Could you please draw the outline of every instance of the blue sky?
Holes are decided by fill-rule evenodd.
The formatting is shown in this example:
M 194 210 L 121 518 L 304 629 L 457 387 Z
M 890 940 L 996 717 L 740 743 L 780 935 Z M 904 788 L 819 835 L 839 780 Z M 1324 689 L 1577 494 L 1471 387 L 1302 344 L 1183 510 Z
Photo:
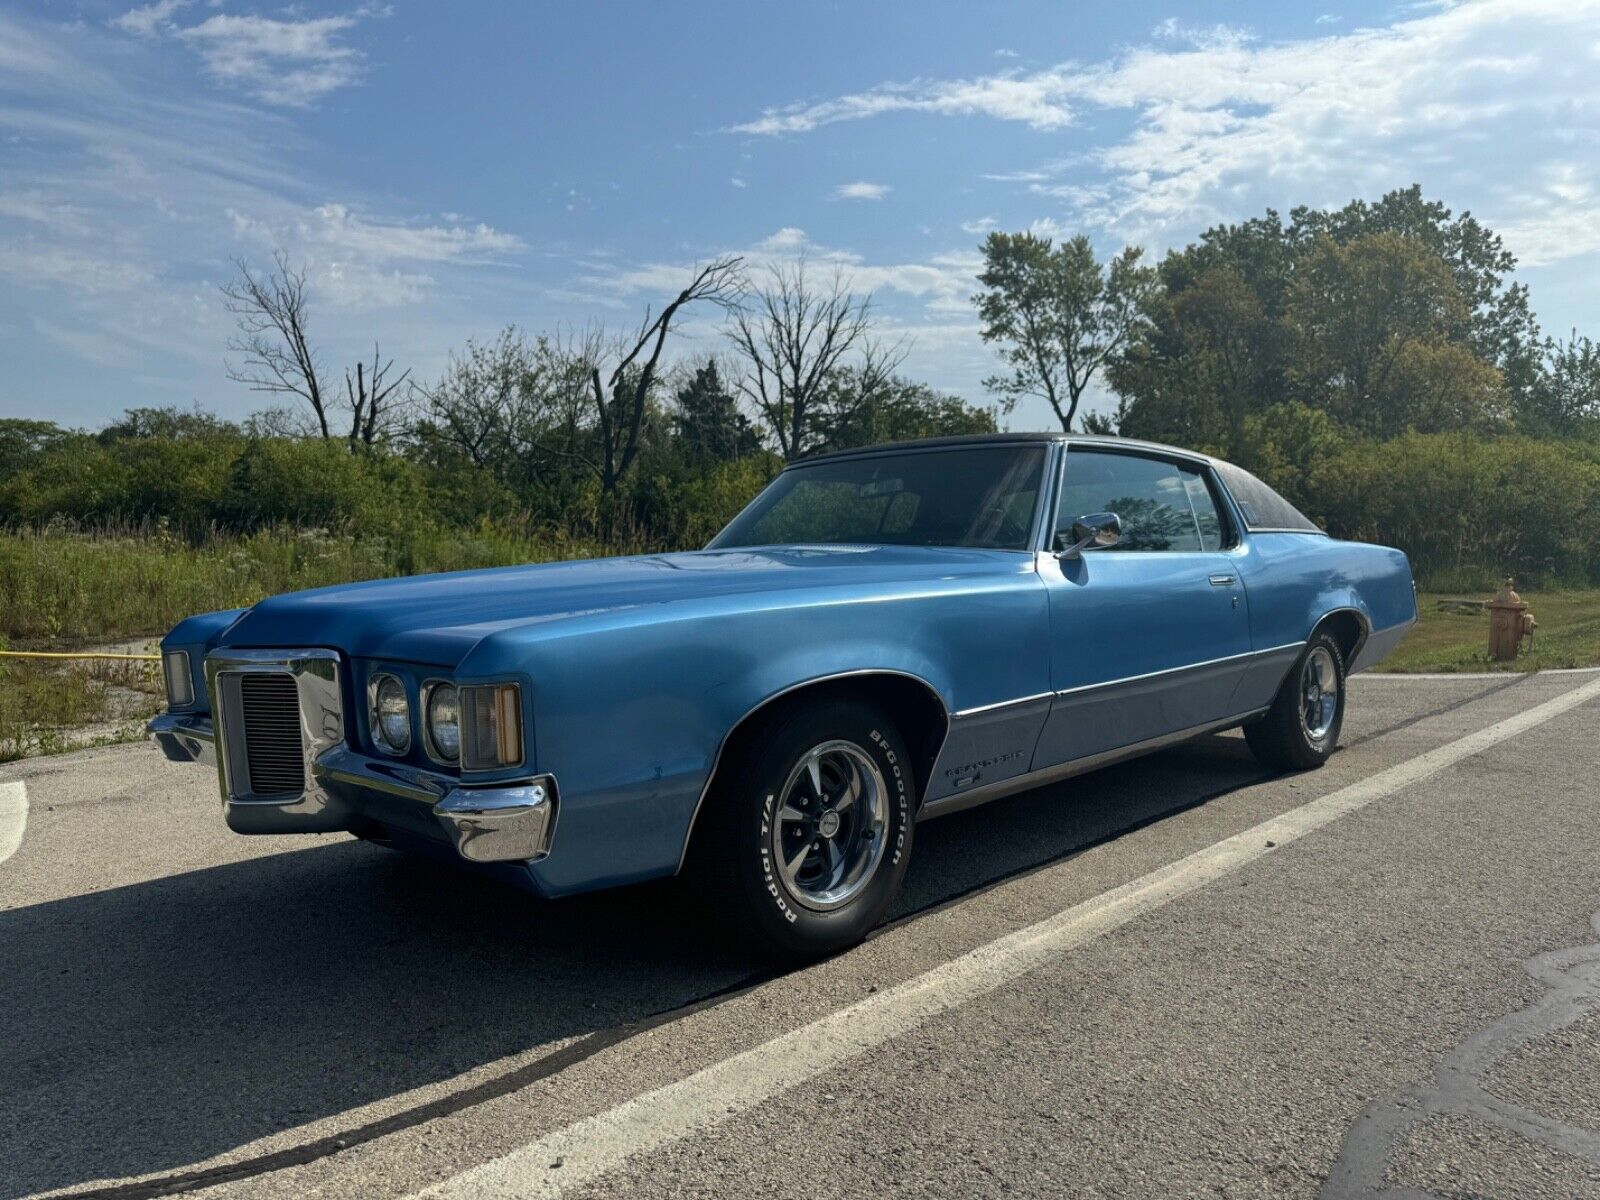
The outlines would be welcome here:
M 1495 0 L 1427 4 L 693 3 L 254 5 L 238 0 L 0 3 L 0 414 L 96 425 L 128 406 L 195 402 L 236 417 L 265 403 L 223 376 L 229 323 L 217 291 L 236 256 L 262 262 L 280 245 L 310 272 L 316 334 L 331 365 L 350 359 L 374 339 L 424 379 L 439 372 L 452 348 L 505 326 L 627 325 L 706 257 L 740 251 L 756 264 L 804 255 L 874 294 L 887 330 L 908 340 L 907 373 L 979 400 L 992 362 L 969 305 L 980 237 L 990 227 L 1090 234 L 1105 252 L 1135 241 L 1155 255 L 1213 223 L 1304 203 L 1329 206 L 1410 183 L 1501 230 L 1547 330 L 1600 333 L 1600 0 Z M 722 349 L 709 311 L 688 324 L 680 355 Z M 1019 409 L 1013 427 L 1045 427 L 1047 412 Z

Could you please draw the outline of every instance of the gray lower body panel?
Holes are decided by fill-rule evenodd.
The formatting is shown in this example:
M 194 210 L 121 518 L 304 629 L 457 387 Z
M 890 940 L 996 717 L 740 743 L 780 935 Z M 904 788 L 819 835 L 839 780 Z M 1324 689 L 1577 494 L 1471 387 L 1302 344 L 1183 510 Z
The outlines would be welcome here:
M 1371 632 L 1348 667 L 1348 673 L 1352 674 L 1369 669 L 1384 659 L 1395 650 L 1415 623 L 1414 619 L 1385 629 Z
M 924 803 L 918 815 L 919 821 L 956 812 L 1024 791 L 1054 783 L 1201 736 L 1245 723 L 1261 715 L 1263 710 L 1255 710 L 1159 735 L 1138 743 L 1122 746 L 999 781 L 976 786 L 967 791 Z

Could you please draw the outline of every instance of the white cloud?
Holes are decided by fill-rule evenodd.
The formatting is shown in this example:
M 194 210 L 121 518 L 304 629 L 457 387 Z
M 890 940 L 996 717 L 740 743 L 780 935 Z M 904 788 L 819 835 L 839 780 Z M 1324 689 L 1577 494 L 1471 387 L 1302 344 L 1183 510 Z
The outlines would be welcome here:
M 281 20 L 259 16 L 220 13 L 176 32 L 176 36 L 199 53 L 209 74 L 220 80 L 243 88 L 266 103 L 289 107 L 310 107 L 332 91 L 359 81 L 362 71 L 362 54 L 339 41 L 340 36 L 356 24 L 357 16 L 345 15 L 302 20 Z
M 136 35 L 150 37 L 169 27 L 173 13 L 186 6 L 193 0 L 155 0 L 155 2 L 131 9 L 108 21 L 111 26 Z
M 56 244 L 9 240 L 0 242 L 0 275 L 18 284 L 60 285 L 73 291 L 90 294 L 126 293 L 149 285 L 153 278 L 149 270 L 136 262 L 121 260 L 89 250 Z
M 10 218 L 43 227 L 52 232 L 64 234 L 84 234 L 90 230 L 81 209 L 52 196 L 46 191 L 35 189 L 26 191 L 0 192 L 0 218 Z
M 1187 45 L 1203 49 L 1221 46 L 1238 45 L 1252 40 L 1253 35 L 1246 30 L 1221 23 L 1205 26 L 1196 26 L 1175 17 L 1168 17 L 1152 30 L 1152 36 L 1158 39 Z
M 377 261 L 402 260 L 433 262 L 453 261 L 479 263 L 498 261 L 523 249 L 522 239 L 484 224 L 439 226 L 366 219 L 340 203 L 317 206 L 299 225 L 300 236 L 313 243 L 330 246 Z
M 1518 198 L 1522 216 L 1498 228 L 1510 249 L 1528 266 L 1540 266 L 1581 255 L 1600 252 L 1600 184 L 1589 162 L 1565 162 L 1550 165 L 1533 187 L 1520 190 Z
M 231 208 L 227 213 L 236 236 L 261 252 L 283 248 L 298 262 L 303 263 L 320 296 L 337 306 L 352 308 L 393 307 L 418 302 L 433 290 L 437 279 L 431 273 L 406 268 L 416 264 L 479 266 L 503 263 L 526 248 L 521 239 L 482 223 L 442 225 L 382 220 L 363 216 L 343 204 L 329 203 L 298 212 L 278 208 L 275 219 L 261 219 Z
M 1037 129 L 1057 129 L 1072 123 L 1072 111 L 1066 104 L 1067 93 L 1062 86 L 1071 76 L 1059 69 L 1029 74 L 1011 72 L 973 79 L 883 84 L 870 90 L 812 104 L 800 104 L 764 110 L 759 118 L 733 126 L 731 132 L 765 136 L 807 132 L 836 122 L 865 119 L 896 112 L 919 112 L 943 115 L 973 115 L 1025 122 Z
M 195 0 L 155 0 L 117 15 L 107 23 L 113 27 L 142 38 L 171 37 L 191 48 L 200 58 L 206 72 L 217 81 L 242 89 L 259 100 L 278 107 L 309 108 L 333 91 L 360 82 L 364 69 L 364 55 L 341 39 L 362 20 L 391 16 L 390 7 L 367 4 L 346 13 L 314 18 L 300 18 L 291 6 L 280 19 L 252 14 L 218 12 L 190 25 L 180 25 L 174 18 Z M 219 0 L 209 0 L 208 7 L 220 8 Z
M 1058 242 L 1072 237 L 1077 231 L 1064 225 L 1052 217 L 1042 217 L 1032 220 L 1027 231 L 1035 237 L 1051 239 Z
M 1053 176 L 1052 170 L 1045 168 L 998 173 L 987 173 L 980 175 L 982 179 L 998 182 L 1038 183 L 1050 180 Z
M 835 199 L 852 199 L 874 201 L 883 199 L 893 189 L 888 185 L 864 181 L 857 181 L 839 185 L 834 190 L 833 195 Z
M 960 227 L 963 232 L 974 235 L 984 235 L 998 227 L 998 222 L 993 216 L 985 216 L 978 219 L 963 222 Z
M 720 253 L 741 255 L 750 269 L 757 271 L 768 265 L 804 261 L 814 270 L 844 275 L 853 290 L 862 293 L 892 293 L 918 301 L 927 312 L 971 314 L 969 298 L 983 259 L 976 251 L 964 250 L 938 253 L 918 262 L 873 262 L 859 253 L 818 244 L 799 227 L 784 227 L 747 247 L 723 249 Z M 590 271 L 583 282 L 619 295 L 647 297 L 681 288 L 694 264 L 688 260 Z
M 69 28 L 0 11 L 0 297 L 16 297 L 14 326 L 0 331 L 9 384 L 0 381 L 0 402 L 21 395 L 21 380 L 64 421 L 99 421 L 121 403 L 162 403 L 193 398 L 243 414 L 259 399 L 224 384 L 221 358 L 232 326 L 217 293 L 236 255 L 261 265 L 278 246 L 308 270 L 314 291 L 319 346 L 333 364 L 370 351 L 375 336 L 424 374 L 438 368 L 447 347 L 526 308 L 529 290 L 504 264 L 527 253 L 520 238 L 468 217 L 401 215 L 352 184 L 310 177 L 304 168 L 307 145 L 298 123 L 215 94 L 199 81 L 174 75 L 171 55 L 128 42 L 121 29 Z M 157 27 L 156 36 L 175 39 L 174 30 Z
M 1073 123 L 1081 112 L 1128 113 L 1132 124 L 1077 157 L 984 177 L 992 181 L 1020 183 L 1063 203 L 1065 221 L 1135 240 L 1167 245 L 1217 221 L 1301 202 L 1330 205 L 1419 181 L 1431 193 L 1466 203 L 1541 261 L 1588 251 L 1587 206 L 1525 189 L 1515 183 L 1571 158 L 1574 144 L 1591 148 L 1575 165 L 1577 182 L 1600 190 L 1600 44 L 1600 0 L 1480 0 L 1429 7 L 1391 25 L 1287 42 L 1260 43 L 1225 25 L 1196 30 L 1174 20 L 1157 27 L 1158 44 L 1132 47 L 1111 59 L 975 78 L 889 83 L 836 98 L 772 109 L 736 129 L 751 134 L 802 133 L 838 121 L 867 119 L 888 113 L 975 114 L 1049 131 Z
M 747 181 L 740 177 L 735 176 L 730 178 L 730 185 L 737 189 L 744 189 L 748 187 Z
M 1329 13 L 1325 13 L 1320 15 L 1316 18 L 1314 23 L 1318 25 L 1333 25 L 1342 22 L 1342 17 L 1338 15 Z

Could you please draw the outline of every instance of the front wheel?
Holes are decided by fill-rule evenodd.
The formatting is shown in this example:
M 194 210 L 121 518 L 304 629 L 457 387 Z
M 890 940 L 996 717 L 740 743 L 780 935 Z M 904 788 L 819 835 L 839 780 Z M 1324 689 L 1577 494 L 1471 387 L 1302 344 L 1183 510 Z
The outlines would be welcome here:
M 1310 640 L 1285 681 L 1266 716 L 1243 730 L 1253 754 L 1266 765 L 1285 770 L 1300 770 L 1321 767 L 1336 747 L 1344 713 L 1346 670 L 1340 645 L 1328 632 L 1320 632 Z
M 764 723 L 714 790 L 698 860 L 715 901 L 763 951 L 789 958 L 819 957 L 856 943 L 883 920 L 904 878 L 912 846 L 915 785 L 909 757 L 898 729 L 876 707 L 850 700 L 833 700 L 782 711 Z

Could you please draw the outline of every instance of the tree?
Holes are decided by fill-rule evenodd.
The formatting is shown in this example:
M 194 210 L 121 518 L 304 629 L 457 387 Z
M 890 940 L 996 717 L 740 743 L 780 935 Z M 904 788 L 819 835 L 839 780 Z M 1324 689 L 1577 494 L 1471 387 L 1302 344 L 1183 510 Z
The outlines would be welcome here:
M 261 392 L 298 397 L 310 406 L 322 438 L 331 438 L 328 401 L 322 385 L 320 361 L 308 338 L 309 304 L 304 270 L 295 270 L 282 250 L 274 253 L 274 269 L 263 275 L 256 274 L 243 259 L 235 260 L 236 278 L 222 288 L 227 311 L 235 317 L 239 333 L 227 343 L 229 351 L 242 357 L 240 364 L 227 363 L 228 378 Z
M 1293 209 L 1287 237 L 1297 253 L 1308 249 L 1322 236 L 1343 244 L 1371 234 L 1388 233 L 1416 240 L 1444 262 L 1452 273 L 1462 305 L 1450 339 L 1467 343 L 1478 357 L 1498 367 L 1513 395 L 1521 399 L 1534 384 L 1542 342 L 1525 285 L 1507 282 L 1517 263 L 1498 235 L 1465 212 L 1456 217 L 1443 203 L 1423 199 L 1420 184 L 1389 192 L 1375 202 L 1356 200 L 1332 212 L 1304 207 Z
M 864 377 L 858 368 L 844 368 L 832 373 L 819 393 L 812 415 L 817 451 L 829 451 L 919 438 L 997 432 L 994 411 L 971 406 L 959 396 L 939 392 L 924 384 L 896 376 L 881 380 Z
M 297 397 L 311 408 L 315 431 L 324 439 L 332 439 L 334 412 L 342 407 L 351 415 L 346 441 L 352 449 L 384 439 L 400 425 L 404 417 L 393 402 L 409 375 L 409 369 L 394 377 L 392 360 L 384 360 L 376 340 L 370 367 L 363 361 L 345 372 L 346 393 L 342 400 L 325 386 L 320 355 L 308 337 L 310 305 L 305 271 L 294 268 L 282 250 L 274 252 L 273 268 L 263 274 L 255 273 L 244 260 L 235 260 L 236 277 L 222 288 L 226 310 L 236 318 L 237 334 L 228 341 L 228 350 L 238 358 L 226 364 L 228 378 L 260 392 Z
M 1028 233 L 990 233 L 982 246 L 985 266 L 978 279 L 986 290 L 975 295 L 984 341 L 1000 343 L 1010 373 L 987 379 L 984 384 L 999 395 L 1008 411 L 1024 396 L 1040 397 L 1050 404 L 1063 430 L 1070 430 L 1085 391 L 1108 362 L 1139 333 L 1146 296 L 1154 284 L 1153 271 L 1141 265 L 1141 249 L 1127 247 L 1102 268 L 1087 238 L 1080 235 L 1055 248 L 1051 240 Z
M 1543 359 L 1534 385 L 1516 413 L 1519 426 L 1538 436 L 1553 437 L 1591 436 L 1600 431 L 1600 345 L 1586 337 L 1579 337 L 1575 330 L 1567 342 L 1547 339 L 1543 347 Z
M 1392 233 L 1363 234 L 1343 244 L 1322 236 L 1305 255 L 1286 302 L 1284 319 L 1294 351 L 1287 373 L 1291 386 L 1308 404 L 1324 408 L 1340 423 L 1385 437 L 1412 428 L 1430 432 L 1489 422 L 1503 416 L 1499 371 L 1451 337 L 1464 329 L 1465 307 L 1448 264 L 1417 239 Z
M 735 386 L 763 414 L 785 458 L 798 458 L 814 444 L 813 411 L 819 394 L 831 376 L 853 356 L 866 381 L 885 381 L 905 356 L 902 345 L 886 345 L 873 338 L 871 295 L 856 296 L 843 272 L 836 271 L 824 287 L 814 286 L 803 258 L 792 265 L 774 264 L 767 269 L 765 286 L 753 289 L 747 303 L 732 309 L 728 334 L 746 370 Z
M 420 391 L 424 416 L 415 429 L 418 441 L 429 450 L 446 449 L 464 456 L 473 466 L 490 471 L 503 483 L 519 491 L 548 476 L 551 466 L 563 466 L 580 450 L 589 383 L 586 360 L 544 335 L 530 341 L 519 328 L 510 325 L 488 343 L 469 340 L 463 352 L 453 353 L 438 384 Z
M 64 429 L 53 422 L 33 419 L 0 417 L 0 478 L 8 477 L 56 450 L 83 439 L 85 435 Z
M 732 309 L 742 294 L 744 285 L 741 257 L 724 257 L 696 270 L 689 284 L 656 314 L 647 309 L 636 334 L 608 340 L 599 326 L 591 329 L 578 341 L 574 355 L 583 364 L 589 383 L 590 411 L 597 445 L 591 449 L 556 450 L 588 467 L 599 481 L 603 494 L 614 493 L 641 450 L 645 417 L 657 385 L 660 360 L 672 323 L 685 307 L 704 301 Z
M 748 419 L 739 409 L 737 400 L 724 383 L 714 358 L 708 358 L 677 390 L 675 398 L 674 430 L 681 452 L 689 461 L 698 466 L 745 457 L 759 449 L 759 440 Z
M 372 359 L 370 367 L 358 359 L 353 378 L 347 367 L 345 374 L 347 404 L 351 413 L 351 423 L 348 440 L 353 449 L 357 445 L 370 447 L 405 424 L 405 414 L 401 412 L 395 398 L 407 396 L 401 389 L 410 377 L 410 368 L 392 377 L 393 359 L 383 360 L 378 343 L 374 342 Z
M 173 406 L 126 409 L 121 418 L 109 422 L 96 436 L 103 445 L 120 441 L 160 439 L 167 440 L 183 440 L 237 437 L 240 433 L 239 427 L 205 411 L 197 405 L 187 410 Z

